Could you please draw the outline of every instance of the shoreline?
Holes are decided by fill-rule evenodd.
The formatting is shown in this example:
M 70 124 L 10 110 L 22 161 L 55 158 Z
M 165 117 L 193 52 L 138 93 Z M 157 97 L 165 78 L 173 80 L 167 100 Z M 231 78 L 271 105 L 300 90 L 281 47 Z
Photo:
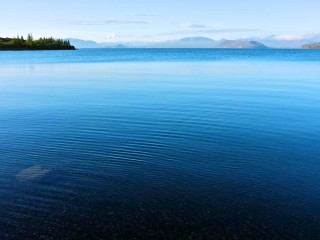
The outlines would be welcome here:
M 45 49 L 0 49 L 0 53 L 2 51 L 56 51 L 69 50 L 67 51 L 79 50 L 75 48 L 75 47 L 73 48 L 65 48 L 49 49 L 43 48 Z

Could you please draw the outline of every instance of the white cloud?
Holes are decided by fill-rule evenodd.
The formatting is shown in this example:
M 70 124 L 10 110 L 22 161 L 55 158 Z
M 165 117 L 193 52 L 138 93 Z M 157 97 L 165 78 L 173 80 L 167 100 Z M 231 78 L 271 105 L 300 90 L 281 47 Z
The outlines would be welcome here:
M 303 40 L 308 38 L 308 36 L 302 35 L 277 35 L 272 37 L 277 40 L 292 41 L 299 40 Z
M 128 35 L 130 34 L 127 35 L 124 35 L 116 34 L 113 33 L 106 36 L 107 41 L 108 40 L 119 39 L 127 38 L 131 38 L 135 36 L 132 35 Z
M 81 20 L 63 21 L 57 21 L 63 24 L 80 25 L 86 25 L 88 26 L 93 25 L 91 26 L 98 25 L 120 25 L 118 24 L 125 25 L 145 25 L 149 23 L 147 21 L 137 20 L 128 19 L 124 19 L 122 20 Z
M 180 26 L 183 28 L 188 28 L 199 29 L 206 28 L 210 28 L 210 26 L 208 26 L 200 24 L 181 24 Z

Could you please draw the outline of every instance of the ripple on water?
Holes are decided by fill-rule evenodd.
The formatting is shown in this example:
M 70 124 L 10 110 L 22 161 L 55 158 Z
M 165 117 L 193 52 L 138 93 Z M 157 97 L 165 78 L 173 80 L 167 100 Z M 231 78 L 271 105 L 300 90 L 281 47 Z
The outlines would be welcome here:
M 4 90 L 0 97 L 0 101 L 3 106 L 0 110 L 0 162 L 0 239 L 67 239 L 105 239 L 106 235 L 113 239 L 294 239 L 320 239 L 319 222 L 320 208 L 318 203 L 320 194 L 319 180 L 319 104 L 319 84 L 317 64 L 312 61 L 301 64 L 292 62 L 272 62 L 269 58 L 269 62 L 235 62 L 136 64 L 81 64 L 54 66 L 47 64 L 35 67 L 31 73 L 26 70 L 15 70 L 8 75 L 9 81 L 0 82 Z

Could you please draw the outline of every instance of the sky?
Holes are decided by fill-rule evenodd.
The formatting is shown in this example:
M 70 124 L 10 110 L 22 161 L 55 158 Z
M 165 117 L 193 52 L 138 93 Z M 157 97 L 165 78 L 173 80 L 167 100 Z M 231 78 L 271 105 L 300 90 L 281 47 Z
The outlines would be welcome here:
M 235 39 L 251 37 L 265 37 L 274 35 L 281 39 L 299 39 L 314 34 L 320 34 L 320 0 L 314 0 L 221 0 L 217 1 L 213 0 L 102 0 L 57 0 L 53 1 L 33 0 L 9 0 L 1 2 L 0 9 L 0 37 L 11 37 L 18 34 L 25 35 L 32 33 L 34 37 L 51 36 L 58 38 L 78 38 L 86 40 L 93 40 L 99 42 L 153 41 L 161 41 L 189 37 L 202 36 L 217 39 Z

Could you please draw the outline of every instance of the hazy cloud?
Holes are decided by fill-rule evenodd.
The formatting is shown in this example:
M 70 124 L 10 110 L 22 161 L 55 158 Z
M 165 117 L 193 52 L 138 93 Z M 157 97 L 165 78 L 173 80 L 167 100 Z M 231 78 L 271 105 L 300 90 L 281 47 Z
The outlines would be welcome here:
M 212 27 L 204 25 L 198 24 L 181 24 L 181 27 L 184 28 L 199 29 L 210 28 Z
M 272 37 L 274 38 L 272 39 L 281 40 L 289 41 L 302 40 L 306 39 L 310 36 L 302 35 L 276 35 Z
M 129 35 L 131 34 L 126 35 L 116 34 L 110 34 L 106 36 L 107 41 L 108 40 L 117 39 L 127 38 L 131 38 L 135 36 L 133 35 Z
M 102 24 L 146 24 L 149 22 L 137 20 L 109 20 L 107 21 L 102 21 Z
M 141 25 L 148 24 L 148 22 L 147 21 L 137 20 L 132 20 L 128 19 L 130 20 L 103 20 L 89 21 L 81 20 L 69 21 L 66 23 L 73 25 L 115 25 L 119 24 L 126 25 Z

